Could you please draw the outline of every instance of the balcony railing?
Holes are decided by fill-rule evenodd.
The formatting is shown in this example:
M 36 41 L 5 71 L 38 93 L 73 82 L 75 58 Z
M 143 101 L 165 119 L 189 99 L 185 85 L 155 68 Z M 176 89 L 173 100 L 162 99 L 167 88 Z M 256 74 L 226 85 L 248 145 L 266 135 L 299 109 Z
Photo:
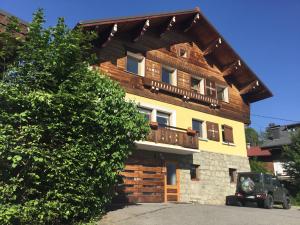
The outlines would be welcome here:
M 183 100 L 187 101 L 192 100 L 190 101 L 202 102 L 210 105 L 214 107 L 216 107 L 219 105 L 219 101 L 217 99 L 197 93 L 192 90 L 188 90 L 183 88 L 180 88 L 176 86 L 162 82 L 154 80 L 147 78 L 143 78 L 143 82 L 144 86 L 146 86 L 150 88 L 154 91 L 164 91 L 174 95 L 180 96 Z
M 147 139 L 147 141 L 151 141 L 151 142 L 167 144 L 180 146 L 185 148 L 198 149 L 198 135 L 194 132 L 196 131 L 189 130 L 168 126 L 159 127 L 155 127 L 151 126 L 151 131 Z

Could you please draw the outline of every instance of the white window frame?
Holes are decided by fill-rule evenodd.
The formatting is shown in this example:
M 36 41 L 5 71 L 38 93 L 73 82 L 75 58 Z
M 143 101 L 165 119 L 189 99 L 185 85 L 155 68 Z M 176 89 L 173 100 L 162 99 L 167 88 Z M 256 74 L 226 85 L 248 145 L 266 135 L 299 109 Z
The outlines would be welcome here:
M 170 82 L 171 80 L 171 85 L 176 86 L 177 86 L 177 69 L 169 66 L 163 65 L 162 64 L 161 75 L 162 77 L 162 70 L 165 69 L 170 71 L 171 73 L 171 78 Z
M 180 47 L 178 49 L 178 56 L 184 58 L 188 58 L 188 53 L 187 49 Z M 184 51 L 184 54 L 182 55 L 181 56 L 181 51 Z
M 147 114 L 149 112 L 150 114 L 150 119 L 149 123 L 151 121 L 152 117 L 152 110 L 141 106 L 139 104 L 138 108 L 139 112 L 143 114 Z M 147 110 L 148 112 L 146 112 Z
M 201 137 L 199 136 L 200 139 L 203 138 L 203 134 L 204 136 L 203 131 L 204 130 L 203 127 L 205 122 L 202 120 L 194 118 L 192 118 L 192 129 L 193 127 L 193 120 L 196 121 L 197 121 L 201 123 L 201 134 L 202 136 Z
M 195 79 L 200 81 L 200 90 L 198 90 L 196 91 L 200 91 L 198 92 L 203 95 L 205 94 L 205 87 L 204 82 L 205 84 L 205 80 L 206 79 L 202 78 L 195 76 L 193 76 L 192 74 L 191 79 Z M 195 89 L 192 88 L 192 85 L 191 88 L 192 90 L 196 90 Z
M 138 62 L 138 74 L 135 74 L 143 77 L 145 76 L 145 58 L 142 54 L 136 53 L 134 53 L 127 51 L 127 56 L 128 56 L 137 60 Z M 127 68 L 127 58 L 126 61 L 126 71 L 131 73 L 133 72 L 128 71 Z
M 153 122 L 157 122 L 156 115 L 157 117 L 157 111 L 171 115 L 170 116 L 170 126 L 176 127 L 176 112 L 175 110 L 171 110 L 167 108 L 154 105 L 147 103 L 139 102 L 138 105 L 139 106 L 146 109 L 151 110 L 152 110 L 151 117 L 151 121 Z
M 226 86 L 221 85 L 217 84 L 216 85 L 216 94 L 218 99 L 218 87 L 225 89 L 224 90 L 224 94 L 223 92 L 224 97 L 225 98 L 221 100 L 228 103 L 229 103 L 229 94 L 228 87 Z

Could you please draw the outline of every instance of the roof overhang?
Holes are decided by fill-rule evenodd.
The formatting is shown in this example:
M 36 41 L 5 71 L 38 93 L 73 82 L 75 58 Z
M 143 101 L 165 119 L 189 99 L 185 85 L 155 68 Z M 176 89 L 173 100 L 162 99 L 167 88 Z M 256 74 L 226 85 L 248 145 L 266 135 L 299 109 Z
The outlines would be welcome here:
M 137 149 L 151 151 L 155 151 L 159 152 L 176 154 L 185 155 L 191 155 L 195 153 L 199 153 L 200 151 L 196 149 L 185 148 L 180 146 L 174 145 L 164 144 L 146 141 L 136 141 L 135 144 L 137 148 Z
M 251 103 L 274 96 L 267 87 L 232 48 L 227 42 L 201 12 L 199 8 L 190 10 L 139 16 L 97 20 L 80 21 L 76 26 L 91 31 L 96 31 L 102 39 L 102 48 L 115 36 L 123 34 L 133 34 L 132 41 L 137 41 L 145 32 L 152 31 L 158 33 L 161 37 L 170 30 L 175 30 L 187 34 L 202 50 L 206 58 L 214 61 L 215 63 L 222 72 L 225 79 L 236 86 L 245 100 L 250 103 Z
M 0 9 L 0 25 L 6 27 L 9 22 L 10 18 L 14 17 L 17 18 L 18 22 L 19 22 L 20 28 L 21 29 L 19 33 L 23 35 L 24 35 L 28 32 L 28 28 L 26 28 L 30 25 L 27 22 L 9 13 L 5 11 Z
M 267 149 L 263 149 L 259 147 L 249 147 L 251 148 L 247 149 L 247 153 L 248 157 L 265 157 L 270 156 L 272 155 L 270 151 Z

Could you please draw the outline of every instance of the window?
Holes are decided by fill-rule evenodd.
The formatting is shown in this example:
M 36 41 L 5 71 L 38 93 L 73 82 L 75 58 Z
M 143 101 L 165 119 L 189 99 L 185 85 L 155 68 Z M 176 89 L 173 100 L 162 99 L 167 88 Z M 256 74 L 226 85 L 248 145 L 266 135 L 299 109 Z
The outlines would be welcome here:
M 229 173 L 230 183 L 236 183 L 237 179 L 237 169 L 231 168 L 229 168 Z
M 147 109 L 145 108 L 139 107 L 140 114 L 141 112 L 144 116 L 146 120 L 150 122 L 151 120 L 151 116 L 152 110 Z
M 228 89 L 227 87 L 219 86 L 217 84 L 216 88 L 217 92 L 217 99 L 220 100 L 227 102 L 229 102 L 228 93 Z
M 203 121 L 199 121 L 199 120 L 192 119 L 192 129 L 196 131 L 197 131 L 197 132 L 199 136 L 199 137 L 203 137 L 203 129 L 202 131 L 203 127 Z
M 282 188 L 282 186 L 278 179 L 274 178 L 271 180 L 273 181 L 273 185 L 280 188 L 281 186 Z
M 207 130 L 207 137 L 209 140 L 218 141 L 219 141 L 219 128 L 218 124 L 210 122 L 206 122 Z
M 226 125 L 222 125 L 222 138 L 223 142 L 230 143 L 234 143 L 233 136 L 233 131 L 232 127 Z
M 199 165 L 192 164 L 190 170 L 191 181 L 192 180 L 199 180 L 200 178 L 200 176 Z
M 141 54 L 137 54 L 129 52 L 127 52 L 127 61 L 126 70 L 129 72 L 142 76 L 144 76 L 145 70 L 145 59 Z
M 188 53 L 187 55 L 187 50 L 183 48 L 179 48 L 179 56 L 184 58 L 188 58 L 187 57 Z
M 191 77 L 191 89 L 196 92 L 202 94 L 204 94 L 204 79 L 199 78 Z
M 270 175 L 265 174 L 264 176 L 265 184 L 271 185 L 272 181 L 272 176 Z
M 215 82 L 208 80 L 206 80 L 206 88 L 205 86 L 206 90 L 206 95 L 211 97 L 216 98 L 216 87 Z
M 162 82 L 166 83 L 177 86 L 176 69 L 174 69 L 167 67 L 163 66 L 162 69 L 161 78 Z
M 177 164 L 169 162 L 166 164 L 167 176 L 167 185 L 175 185 L 177 184 L 176 169 L 177 171 L 176 165 Z
M 156 119 L 158 124 L 163 127 L 171 125 L 170 124 L 170 114 L 165 113 L 157 111 L 157 114 Z

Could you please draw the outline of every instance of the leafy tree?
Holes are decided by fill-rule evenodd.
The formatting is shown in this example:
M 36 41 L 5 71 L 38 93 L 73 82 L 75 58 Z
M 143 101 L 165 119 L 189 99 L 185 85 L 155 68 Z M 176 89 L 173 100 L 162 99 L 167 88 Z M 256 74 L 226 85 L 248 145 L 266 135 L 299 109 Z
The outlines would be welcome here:
M 57 25 L 47 29 L 43 28 L 44 18 L 43 13 L 40 9 L 35 15 L 28 34 L 22 46 L 17 51 L 17 59 L 5 67 L 3 78 L 0 82 L 0 224 L 74 224 L 87 221 L 103 212 L 105 205 L 110 201 L 119 170 L 123 168 L 124 161 L 130 153 L 135 140 L 144 139 L 149 129 L 145 120 L 138 112 L 136 105 L 132 102 L 125 101 L 125 93 L 120 86 L 102 73 L 89 69 L 91 42 L 93 35 L 86 34 L 79 30 L 70 30 L 65 25 L 63 19 L 59 19 Z
M 271 172 L 267 170 L 263 163 L 263 162 L 258 161 L 255 157 L 254 159 L 250 159 L 249 161 L 251 170 L 252 172 L 265 173 L 269 173 Z
M 260 137 L 257 131 L 254 129 L 250 127 L 247 127 L 245 130 L 246 137 L 246 141 L 248 144 L 249 142 L 251 146 L 259 146 L 261 144 Z
M 298 188 L 299 193 L 300 191 L 300 187 L 299 189 L 300 181 L 300 129 L 298 129 L 291 137 L 291 144 L 287 146 L 284 146 L 283 157 L 285 158 L 286 162 L 284 165 L 284 167 L 287 173 L 294 181 L 294 182 Z

